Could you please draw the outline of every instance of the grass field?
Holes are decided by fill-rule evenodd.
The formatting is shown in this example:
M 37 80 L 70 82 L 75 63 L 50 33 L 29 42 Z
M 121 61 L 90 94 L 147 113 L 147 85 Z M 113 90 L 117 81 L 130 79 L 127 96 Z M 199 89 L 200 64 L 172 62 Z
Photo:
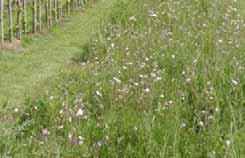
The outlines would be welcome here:
M 110 12 L 107 19 L 102 21 L 96 28 L 96 33 L 89 39 L 91 30 L 79 29 L 85 22 L 92 22 L 85 28 L 90 29 L 91 25 L 99 21 L 89 16 L 101 17 L 97 8 L 91 10 L 83 17 L 76 17 L 62 27 L 57 27 L 49 36 L 32 38 L 30 43 L 33 47 L 26 45 L 23 49 L 30 53 L 33 58 L 26 58 L 29 53 L 20 54 L 2 53 L 0 62 L 4 65 L 9 65 L 11 59 L 18 60 L 19 55 L 21 60 L 12 63 L 14 66 L 11 71 L 5 72 L 6 68 L 1 70 L 1 81 L 4 94 L 2 98 L 8 98 L 12 92 L 11 85 L 15 85 L 8 73 L 14 72 L 21 88 L 12 102 L 23 98 L 22 92 L 31 90 L 32 94 L 26 97 L 22 107 L 9 106 L 8 120 L 13 120 L 14 124 L 0 139 L 0 152 L 2 157 L 79 157 L 102 158 L 106 157 L 119 158 L 137 157 L 172 158 L 245 158 L 245 121 L 245 21 L 244 2 L 232 0 L 208 0 L 204 1 L 190 0 L 171 1 L 167 0 L 120 0 L 105 11 Z M 28 74 L 34 74 L 30 81 L 40 83 L 36 78 L 41 71 L 48 72 L 50 77 L 42 78 L 44 90 L 37 91 L 30 86 Z M 105 0 L 97 3 L 103 11 L 106 5 L 112 4 L 111 0 Z M 56 65 L 50 71 L 45 62 Z M 24 59 L 37 62 L 29 66 Z M 31 67 L 38 66 L 37 69 L 33 72 Z M 61 31 L 64 27 L 68 31 Z
M 66 18 L 63 23 L 50 30 L 52 32 L 44 32 L 35 36 L 28 36 L 23 39 L 22 48 L 15 51 L 0 51 L 0 89 L 1 90 L 0 97 L 0 103 L 2 104 L 6 102 L 22 104 L 24 99 L 24 96 L 34 92 L 35 89 L 42 88 L 43 84 L 40 82 L 46 82 L 47 78 L 51 78 L 57 74 L 60 67 L 64 66 L 74 54 L 82 51 L 81 48 L 95 31 L 99 28 L 98 23 L 104 15 L 108 14 L 106 10 L 111 4 L 111 2 L 99 2 L 101 3 L 73 17 Z

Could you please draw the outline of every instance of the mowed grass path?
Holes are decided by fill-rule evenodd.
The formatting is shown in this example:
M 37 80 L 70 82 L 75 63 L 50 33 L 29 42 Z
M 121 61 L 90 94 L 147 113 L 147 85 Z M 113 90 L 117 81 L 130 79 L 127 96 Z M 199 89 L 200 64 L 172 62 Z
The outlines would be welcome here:
M 82 46 L 86 43 L 95 30 L 99 28 L 99 21 L 107 15 L 114 0 L 105 0 L 103 1 L 99 1 L 88 7 L 83 11 L 77 15 L 65 20 L 63 24 L 58 25 L 52 29 L 50 33 L 44 33 L 44 35 L 36 36 L 28 39 L 23 42 L 23 49 L 16 51 L 0 52 L 0 104 L 6 103 L 7 100 L 11 104 L 19 104 L 23 101 L 25 94 L 37 93 L 39 87 L 43 87 L 43 82 L 46 83 L 46 80 L 55 76 L 59 69 L 63 66 L 65 66 L 74 55 L 82 50 Z

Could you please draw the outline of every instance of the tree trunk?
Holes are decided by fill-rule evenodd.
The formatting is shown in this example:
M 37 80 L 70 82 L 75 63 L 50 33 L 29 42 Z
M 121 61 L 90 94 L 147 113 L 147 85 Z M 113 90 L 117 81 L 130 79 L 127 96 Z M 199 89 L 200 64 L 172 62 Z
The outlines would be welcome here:
M 0 44 L 3 44 L 4 42 L 4 33 L 3 24 L 3 20 L 4 6 L 4 0 L 0 0 Z
M 9 0 L 8 3 L 8 12 L 9 18 L 8 16 L 9 20 L 9 41 L 12 42 L 13 40 L 13 23 L 12 19 L 13 21 L 12 12 L 12 0 Z
M 21 32 L 22 34 L 21 30 L 22 32 L 21 27 L 22 29 L 21 25 L 22 11 L 22 9 L 21 0 L 17 0 L 17 17 L 16 32 L 16 36 L 18 40 L 21 40 Z

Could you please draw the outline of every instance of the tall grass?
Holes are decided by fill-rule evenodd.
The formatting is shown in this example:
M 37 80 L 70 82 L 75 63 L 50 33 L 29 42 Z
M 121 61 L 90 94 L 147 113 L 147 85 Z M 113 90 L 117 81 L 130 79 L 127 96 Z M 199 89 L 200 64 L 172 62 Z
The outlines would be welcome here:
M 17 109 L 13 114 L 18 119 L 15 130 L 10 136 L 0 140 L 0 152 L 5 156 L 28 157 L 125 157 L 200 158 L 241 158 L 245 156 L 244 114 L 245 73 L 244 69 L 245 57 L 245 38 L 244 17 L 240 12 L 245 6 L 239 5 L 239 1 L 223 0 L 206 1 L 202 0 L 183 0 L 177 1 L 163 0 L 119 0 L 115 6 L 109 21 L 102 22 L 101 29 L 95 37 L 85 46 L 83 50 L 67 68 L 62 71 L 56 83 L 46 94 L 34 99 L 27 99 L 24 109 Z

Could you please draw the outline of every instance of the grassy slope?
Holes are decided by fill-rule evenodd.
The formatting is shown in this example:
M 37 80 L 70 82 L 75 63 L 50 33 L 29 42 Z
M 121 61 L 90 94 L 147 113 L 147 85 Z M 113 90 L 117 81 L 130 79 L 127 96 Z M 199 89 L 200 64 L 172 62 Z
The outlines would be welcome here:
M 94 5 L 93 8 L 88 9 L 83 13 L 73 17 L 63 24 L 52 29 L 51 33 L 40 36 L 33 37 L 30 42 L 24 42 L 24 48 L 19 52 L 4 52 L 0 53 L 0 104 L 7 100 L 13 103 L 20 102 L 25 93 L 35 92 L 33 90 L 38 87 L 40 87 L 41 82 L 53 76 L 54 76 L 58 69 L 63 65 L 68 62 L 71 57 L 76 53 L 81 51 L 81 46 L 87 41 L 94 30 L 98 29 L 97 24 L 100 19 L 105 16 L 112 2 L 111 0 L 101 1 Z

